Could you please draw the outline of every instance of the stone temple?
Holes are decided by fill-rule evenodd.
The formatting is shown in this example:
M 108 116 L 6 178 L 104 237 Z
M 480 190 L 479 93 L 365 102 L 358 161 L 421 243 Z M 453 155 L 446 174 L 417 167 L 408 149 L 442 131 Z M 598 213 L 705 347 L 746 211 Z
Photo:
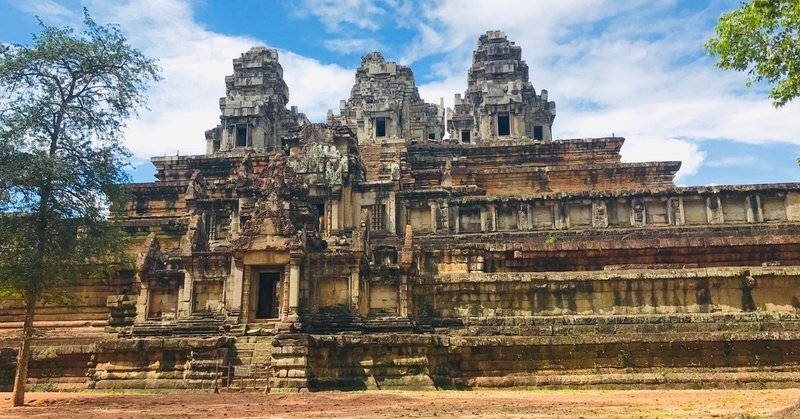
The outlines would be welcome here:
M 556 107 L 545 89 L 535 90 L 520 48 L 498 30 L 479 37 L 464 92 L 455 95 L 454 110 L 422 100 L 411 69 L 372 51 L 361 58 L 351 93 L 323 123 L 312 123 L 295 108 L 287 108 L 289 93 L 276 50 L 255 47 L 233 60 L 233 74 L 226 77 L 219 124 L 205 132 L 206 155 L 153 158 L 157 180 L 133 185 L 124 226 L 133 239 L 134 262 L 109 279 L 88 279 L 75 289 L 72 307 L 41 306 L 36 321 L 47 334 L 37 342 L 30 383 L 48 383 L 58 388 L 205 388 L 243 385 L 270 377 L 273 390 L 570 386 L 756 386 L 779 387 L 800 385 L 800 184 L 679 187 L 672 182 L 681 162 L 622 163 L 619 155 L 624 138 L 553 139 Z M 3 300 L 0 323 L 0 388 L 11 387 L 22 307 Z

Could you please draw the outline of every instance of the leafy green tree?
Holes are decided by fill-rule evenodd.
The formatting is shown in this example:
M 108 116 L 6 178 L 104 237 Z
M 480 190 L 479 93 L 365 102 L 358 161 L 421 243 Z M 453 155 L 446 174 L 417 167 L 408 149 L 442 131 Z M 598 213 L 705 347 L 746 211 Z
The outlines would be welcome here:
M 770 94 L 774 106 L 781 107 L 800 94 L 800 0 L 753 0 L 744 3 L 741 8 L 724 14 L 720 17 L 716 27 L 716 35 L 706 42 L 705 47 L 712 55 L 717 57 L 717 67 L 728 70 L 745 71 L 749 74 L 747 87 L 760 82 L 767 82 L 773 86 Z
M 121 203 L 124 196 L 121 184 L 129 180 L 123 168 L 128 164 L 129 152 L 120 144 L 126 121 L 145 105 L 148 85 L 160 79 L 159 69 L 153 61 L 129 45 L 117 26 L 102 26 L 94 22 L 85 10 L 83 32 L 41 24 L 41 33 L 34 36 L 30 46 L 16 45 L 0 47 L 0 238 L 0 290 L 20 299 L 26 306 L 12 400 L 14 406 L 23 405 L 28 365 L 34 333 L 33 322 L 36 306 L 64 295 L 64 286 L 92 273 L 92 268 L 121 256 L 124 245 L 121 232 L 108 219 L 110 209 Z

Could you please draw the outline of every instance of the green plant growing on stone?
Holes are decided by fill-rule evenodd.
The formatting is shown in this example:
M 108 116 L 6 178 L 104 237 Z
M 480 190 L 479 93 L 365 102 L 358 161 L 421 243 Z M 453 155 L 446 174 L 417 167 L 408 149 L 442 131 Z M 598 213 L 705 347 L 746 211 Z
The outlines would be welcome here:
M 45 348 L 36 352 L 33 356 L 33 360 L 42 360 L 55 359 L 58 355 L 54 346 L 49 346 Z
M 48 380 L 45 381 L 40 383 L 38 383 L 30 387 L 32 392 L 51 392 L 56 391 L 56 387 L 52 381 Z
M 545 244 L 548 245 L 554 245 L 557 241 L 557 237 L 554 235 L 548 235 L 545 239 Z
M 0 238 L 0 293 L 24 302 L 25 311 L 12 400 L 14 407 L 23 405 L 28 366 L 34 334 L 33 319 L 37 305 L 55 301 L 64 302 L 70 298 L 65 289 L 77 279 L 111 274 L 124 258 L 124 233 L 107 219 L 110 212 L 120 210 L 125 199 L 123 184 L 129 179 L 124 169 L 130 155 L 121 142 L 126 121 L 145 105 L 147 85 L 160 79 L 158 66 L 138 50 L 131 47 L 116 26 L 98 26 L 85 11 L 84 30 L 78 34 L 73 28 L 56 28 L 41 23 L 41 33 L 34 36 L 31 45 L 0 45 Z
M 621 367 L 626 369 L 631 367 L 632 365 L 632 356 L 630 352 L 621 349 L 617 356 L 618 362 L 620 366 Z
M 592 370 L 594 374 L 600 374 L 601 372 L 602 366 L 596 362 L 594 362 L 592 366 Z

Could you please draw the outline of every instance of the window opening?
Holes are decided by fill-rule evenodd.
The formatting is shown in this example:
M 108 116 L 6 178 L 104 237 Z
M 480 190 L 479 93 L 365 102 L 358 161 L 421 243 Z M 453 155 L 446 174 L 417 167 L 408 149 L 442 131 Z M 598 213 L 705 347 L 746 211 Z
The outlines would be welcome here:
M 384 230 L 384 205 L 380 204 L 377 204 L 370 207 L 370 230 Z
M 470 143 L 471 139 L 471 134 L 470 130 L 462 130 L 461 133 L 461 142 L 464 143 Z
M 543 140 L 543 126 L 539 125 L 535 125 L 537 126 L 534 126 L 534 139 L 537 140 Z
M 205 223 L 207 238 L 213 240 L 217 239 L 217 228 L 216 217 L 214 213 L 210 212 L 205 214 Z
M 245 126 L 237 126 L 236 131 L 236 146 L 239 147 L 246 147 L 247 145 L 247 127 Z
M 497 122 L 498 126 L 497 131 L 498 136 L 510 136 L 510 120 L 509 113 L 497 113 Z
M 386 131 L 386 118 L 376 118 L 375 123 L 375 127 L 376 137 L 385 137 L 387 136 Z

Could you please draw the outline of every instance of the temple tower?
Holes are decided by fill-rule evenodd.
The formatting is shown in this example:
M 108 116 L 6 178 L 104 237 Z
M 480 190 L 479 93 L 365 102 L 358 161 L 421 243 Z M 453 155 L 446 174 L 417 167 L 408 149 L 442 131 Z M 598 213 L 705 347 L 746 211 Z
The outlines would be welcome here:
M 308 123 L 308 119 L 293 106 L 290 110 L 286 108 L 289 98 L 289 90 L 283 78 L 283 70 L 278 61 L 278 54 L 276 50 L 262 47 L 255 47 L 233 60 L 234 74 L 225 77 L 226 96 L 220 99 L 220 125 L 205 132 L 208 154 L 240 148 L 253 148 L 274 151 L 282 148 L 281 139 L 289 130 Z
M 455 108 L 447 123 L 450 137 L 464 143 L 480 141 L 517 138 L 530 139 L 546 142 L 552 140 L 552 125 L 555 115 L 555 102 L 548 101 L 547 90 L 542 90 L 538 96 L 529 79 L 529 70 L 527 64 L 521 58 L 521 48 L 508 40 L 503 31 L 490 31 L 480 37 L 476 49 L 473 53 L 473 61 L 468 73 L 468 88 L 463 97 L 459 94 L 455 94 Z
M 380 52 L 372 52 L 363 56 L 359 67 L 356 72 L 356 80 L 349 99 L 340 102 L 340 116 L 329 115 L 329 123 L 337 122 L 347 126 L 356 133 L 360 144 L 414 141 L 440 141 L 444 135 L 443 120 L 443 109 L 436 105 L 424 102 L 421 98 L 415 82 L 413 72 L 409 67 L 385 60 Z

